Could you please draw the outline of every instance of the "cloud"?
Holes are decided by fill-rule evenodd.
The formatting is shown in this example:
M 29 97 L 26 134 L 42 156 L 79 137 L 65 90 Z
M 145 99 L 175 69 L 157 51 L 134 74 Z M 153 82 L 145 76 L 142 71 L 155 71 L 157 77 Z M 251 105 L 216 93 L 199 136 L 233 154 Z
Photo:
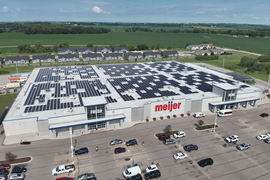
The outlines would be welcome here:
M 215 16 L 219 18 L 224 17 L 224 15 L 222 15 L 216 14 Z
M 9 7 L 7 6 L 3 6 L 1 9 L 2 12 L 10 12 Z
M 265 18 L 265 20 L 269 20 L 269 18 Z
M 70 11 L 66 10 L 60 9 L 59 13 L 60 12 L 66 13 Z
M 227 8 L 222 8 L 220 9 L 215 10 L 219 12 L 226 11 L 227 11 Z
M 92 9 L 93 12 L 96 13 L 101 14 L 99 13 L 105 14 L 106 12 L 97 6 L 94 6 Z
M 259 17 L 250 17 L 253 19 L 259 19 Z
M 111 4 L 108 2 L 97 1 L 85 0 L 70 0 L 74 2 L 79 2 L 91 4 Z
M 16 8 L 17 11 L 22 12 L 19 8 Z

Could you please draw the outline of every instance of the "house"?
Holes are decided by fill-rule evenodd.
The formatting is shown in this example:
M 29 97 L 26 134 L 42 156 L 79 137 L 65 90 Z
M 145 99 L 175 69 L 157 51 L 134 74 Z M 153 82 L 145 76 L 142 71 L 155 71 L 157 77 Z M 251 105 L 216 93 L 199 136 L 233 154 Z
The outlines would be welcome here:
M 96 52 L 101 53 L 112 53 L 112 48 L 110 47 L 97 47 L 96 50 Z
M 5 60 L 5 64 L 12 64 L 16 63 L 14 64 L 21 63 L 29 63 L 30 59 L 29 60 L 29 56 L 8 56 L 10 57 L 6 57 Z
M 237 35 L 232 35 L 232 37 L 237 37 Z
M 78 48 L 78 53 L 81 54 L 87 54 L 94 53 L 95 52 L 94 48 Z
M 143 54 L 144 58 L 156 58 L 154 57 L 160 58 L 161 57 L 161 53 L 159 52 L 144 52 Z
M 202 46 L 200 45 L 189 45 L 185 48 L 188 49 L 193 50 L 197 50 L 202 49 Z
M 98 53 L 93 53 L 89 54 L 82 54 L 82 57 L 83 61 L 96 60 L 100 60 L 101 62 L 102 58 L 102 54 Z
M 211 55 L 211 51 L 209 50 L 198 50 L 194 52 L 196 55 L 204 55 L 206 52 L 207 55 Z
M 179 56 L 179 55 L 177 51 L 162 51 L 161 54 L 163 57 L 167 52 L 168 54 L 168 56 L 171 57 L 175 57 Z
M 205 49 L 210 49 L 214 48 L 213 44 L 201 44 L 202 48 L 201 49 L 207 48 Z
M 104 59 L 106 60 L 110 60 L 114 59 L 123 60 L 123 54 L 121 53 L 106 53 L 108 54 L 104 54 Z
M 55 56 L 53 55 L 36 55 L 32 56 L 32 61 L 33 63 L 46 62 L 55 62 Z
M 58 54 L 76 54 L 76 52 L 75 48 L 58 48 Z
M 143 56 L 141 52 L 128 52 L 130 53 L 126 53 L 125 52 L 124 57 L 127 56 L 128 56 L 128 59 L 137 59 L 135 58 L 140 59 L 144 58 L 143 57 Z
M 245 35 L 245 37 L 249 37 L 249 35 Z
M 213 52 L 215 54 L 220 54 L 224 53 L 224 50 L 222 49 L 212 49 L 208 50 L 212 53 Z
M 129 52 L 129 48 L 127 47 L 114 47 L 114 52 L 117 53 L 125 53 Z
M 79 55 L 77 54 L 58 54 L 58 60 L 59 62 L 72 61 L 79 61 L 80 59 L 79 60 Z
M 4 58 L 0 57 L 0 64 L 1 64 L 5 63 L 3 61 L 3 59 Z

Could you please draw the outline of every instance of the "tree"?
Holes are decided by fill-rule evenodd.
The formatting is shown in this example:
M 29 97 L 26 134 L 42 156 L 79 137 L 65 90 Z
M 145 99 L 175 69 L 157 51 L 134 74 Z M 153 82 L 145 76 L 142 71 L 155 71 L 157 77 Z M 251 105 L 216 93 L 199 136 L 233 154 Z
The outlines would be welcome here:
M 63 42 L 59 44 L 59 48 L 69 48 L 69 43 L 67 42 Z
M 36 51 L 37 50 L 39 50 L 43 48 L 43 42 L 41 41 L 37 41 L 35 44 Z
M 128 54 L 125 54 L 124 59 L 124 60 L 128 60 L 129 58 L 128 59 Z
M 211 51 L 211 55 L 214 55 L 213 51 L 212 53 Z
M 166 51 L 163 56 L 163 58 L 168 58 L 169 56 L 169 52 Z
M 6 154 L 5 152 L 5 159 L 8 161 L 13 161 L 15 158 L 13 154 L 11 152 L 7 152 Z
M 54 45 L 53 50 L 54 52 L 58 52 L 59 45 L 58 47 L 58 45 Z
M 173 130 L 172 129 L 171 125 L 167 125 L 164 130 L 165 133 L 169 133 Z
M 205 123 L 204 122 L 203 120 L 198 120 L 198 125 L 201 126 Z
M 153 46 L 152 44 L 151 50 L 154 50 L 155 48 L 154 44 Z
M 208 56 L 207 52 L 206 54 L 205 52 L 204 56 Z
M 93 43 L 88 43 L 87 46 L 89 48 L 93 48 Z
M 137 46 L 137 50 L 149 50 L 149 46 L 145 43 Z
M 156 50 L 160 50 L 160 44 L 158 42 L 156 45 Z
M 204 47 L 203 46 L 203 50 L 206 50 L 208 48 Z
M 170 46 L 167 47 L 168 51 L 169 50 L 173 48 Z

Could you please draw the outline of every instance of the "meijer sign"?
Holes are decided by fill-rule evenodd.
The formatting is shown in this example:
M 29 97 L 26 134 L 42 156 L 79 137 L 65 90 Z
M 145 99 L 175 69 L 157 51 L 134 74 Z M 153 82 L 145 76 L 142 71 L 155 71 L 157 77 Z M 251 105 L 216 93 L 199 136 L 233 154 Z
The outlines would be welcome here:
M 171 111 L 176 109 L 180 109 L 180 105 L 182 104 L 181 102 L 175 103 L 172 102 L 174 101 L 169 101 L 168 104 L 159 105 L 155 105 L 155 112 L 163 111 L 167 111 L 171 112 Z

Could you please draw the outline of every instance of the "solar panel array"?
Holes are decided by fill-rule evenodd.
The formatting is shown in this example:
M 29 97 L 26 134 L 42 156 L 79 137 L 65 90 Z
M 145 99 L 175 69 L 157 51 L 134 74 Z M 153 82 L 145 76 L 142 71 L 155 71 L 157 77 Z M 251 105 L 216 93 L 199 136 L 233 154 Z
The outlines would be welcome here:
M 108 103 L 117 103 L 117 97 L 113 96 L 111 92 L 107 86 L 111 86 L 122 98 L 125 101 L 129 101 L 174 96 L 195 94 L 205 92 L 212 92 L 212 83 L 227 83 L 233 85 L 237 85 L 237 82 L 226 78 L 220 77 L 214 74 L 208 73 L 203 71 L 199 71 L 193 68 L 174 61 L 168 62 L 156 62 L 133 64 L 107 65 L 99 65 L 95 67 L 99 70 L 99 74 L 105 74 L 100 77 L 92 66 L 83 66 L 61 67 L 39 69 L 39 71 L 33 83 L 30 83 L 27 89 L 28 93 L 24 103 L 25 108 L 24 112 L 27 113 L 60 109 L 81 107 L 84 106 L 83 101 L 83 97 L 92 97 L 104 95 L 105 98 Z M 242 85 L 241 88 L 247 88 L 250 86 Z

